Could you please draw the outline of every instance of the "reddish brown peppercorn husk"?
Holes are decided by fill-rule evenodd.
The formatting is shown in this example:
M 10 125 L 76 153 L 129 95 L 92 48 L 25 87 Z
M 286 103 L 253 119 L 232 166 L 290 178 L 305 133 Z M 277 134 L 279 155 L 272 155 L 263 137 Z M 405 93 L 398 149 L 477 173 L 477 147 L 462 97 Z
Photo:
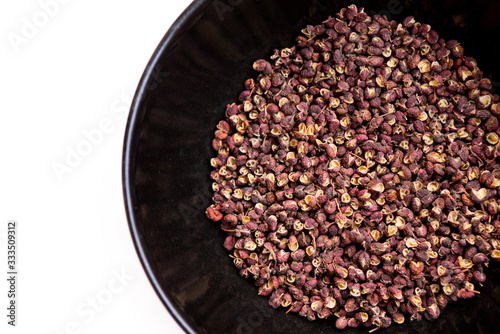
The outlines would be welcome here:
M 228 235 L 224 243 L 241 275 L 255 279 L 259 294 L 268 297 L 273 308 L 283 307 L 312 321 L 334 315 L 336 328 L 366 326 L 374 329 L 409 320 L 437 319 L 449 301 L 472 298 L 486 278 L 482 270 L 492 260 L 500 260 L 500 221 L 499 216 L 500 156 L 500 97 L 490 93 L 491 84 L 482 74 L 473 58 L 465 56 L 463 48 L 457 41 L 445 41 L 429 26 L 409 17 L 400 24 L 380 16 L 369 17 L 362 9 L 352 5 L 317 26 L 307 26 L 292 47 L 276 50 L 269 61 L 257 60 L 253 67 L 259 75 L 246 81 L 238 103 L 227 105 L 226 118 L 218 124 L 213 145 L 218 154 L 211 160 L 214 196 L 213 203 L 206 212 L 209 219 L 219 222 Z

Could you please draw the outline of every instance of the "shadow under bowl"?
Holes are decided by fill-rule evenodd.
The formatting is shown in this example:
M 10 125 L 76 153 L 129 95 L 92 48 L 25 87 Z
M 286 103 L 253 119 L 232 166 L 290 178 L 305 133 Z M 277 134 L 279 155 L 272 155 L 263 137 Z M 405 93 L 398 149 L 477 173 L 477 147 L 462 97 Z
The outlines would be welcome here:
M 307 333 L 324 334 L 336 331 L 333 319 L 309 322 L 304 318 L 271 308 L 266 297 L 257 296 L 257 290 L 252 281 L 241 278 L 222 244 L 225 237 L 219 226 L 206 218 L 204 212 L 212 197 L 209 160 L 216 154 L 211 147 L 215 126 L 224 116 L 225 106 L 237 100 L 245 79 L 257 76 L 252 69 L 253 60 L 269 57 L 274 49 L 290 46 L 306 24 L 317 24 L 352 2 L 364 7 L 369 14 L 384 14 L 401 22 L 405 16 L 412 15 L 420 22 L 430 24 L 445 40 L 458 39 L 465 48 L 466 54 L 476 58 L 486 77 L 490 77 L 498 91 L 500 78 L 500 64 L 497 60 L 500 50 L 500 1 L 407 1 L 257 0 L 198 0 L 191 4 L 167 33 L 148 64 L 133 101 L 126 132 L 123 160 L 123 186 L 129 225 L 136 248 L 145 270 L 160 299 L 187 333 Z M 500 316 L 500 271 L 493 264 L 488 271 L 488 278 L 478 297 L 449 304 L 436 321 L 411 322 L 377 331 L 381 333 L 496 333 Z M 343 330 L 345 334 L 367 332 L 365 328 Z

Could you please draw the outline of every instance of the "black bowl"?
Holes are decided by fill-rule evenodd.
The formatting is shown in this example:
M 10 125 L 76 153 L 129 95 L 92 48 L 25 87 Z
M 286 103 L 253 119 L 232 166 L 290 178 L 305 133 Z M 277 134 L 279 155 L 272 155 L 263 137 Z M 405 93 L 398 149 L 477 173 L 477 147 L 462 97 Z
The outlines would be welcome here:
M 235 102 L 246 78 L 253 77 L 252 62 L 259 58 L 268 58 L 274 49 L 292 45 L 301 28 L 308 24 L 317 24 L 353 1 L 313 0 L 200 0 L 194 2 L 181 16 L 167 33 L 152 58 L 139 85 L 131 110 L 126 133 L 123 161 L 123 180 L 126 205 L 130 228 L 140 259 L 159 297 L 187 333 L 335 333 L 333 319 L 312 322 L 270 307 L 267 298 L 259 297 L 253 283 L 240 277 L 222 244 L 225 237 L 219 226 L 206 219 L 204 212 L 212 197 L 209 160 L 215 153 L 210 146 L 216 123 L 223 117 L 226 104 Z M 465 46 L 466 54 L 476 57 L 480 67 L 499 90 L 500 64 L 497 60 L 500 50 L 499 1 L 488 0 L 466 1 L 432 1 L 392 0 L 388 1 L 354 1 L 370 14 L 381 13 L 400 21 L 407 15 L 414 15 L 418 21 L 431 24 L 445 39 L 458 39 Z M 481 294 L 474 299 L 453 303 L 447 307 L 437 321 L 424 321 L 393 325 L 379 333 L 498 333 L 497 326 L 500 315 L 500 272 L 497 266 L 491 266 Z M 367 332 L 363 329 L 346 329 L 344 333 Z

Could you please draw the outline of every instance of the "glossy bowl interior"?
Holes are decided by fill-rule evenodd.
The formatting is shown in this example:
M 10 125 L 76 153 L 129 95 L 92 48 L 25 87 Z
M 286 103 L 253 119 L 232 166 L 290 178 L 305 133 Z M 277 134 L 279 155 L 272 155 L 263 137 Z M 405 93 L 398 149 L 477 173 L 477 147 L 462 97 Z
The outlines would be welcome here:
M 140 259 L 159 297 L 187 333 L 336 333 L 332 319 L 312 322 L 295 315 L 286 315 L 283 309 L 273 310 L 267 303 L 267 298 L 259 297 L 252 281 L 240 277 L 222 244 L 224 237 L 219 225 L 209 221 L 203 214 L 212 197 L 209 160 L 214 155 L 211 142 L 216 123 L 223 117 L 226 104 L 235 102 L 245 79 L 254 76 L 251 63 L 258 58 L 268 58 L 274 49 L 292 45 L 302 26 L 319 23 L 353 1 L 311 0 L 200 0 L 194 2 L 182 15 L 165 36 L 147 67 L 138 88 L 131 110 L 125 138 L 123 161 L 123 180 L 125 201 L 131 231 Z M 467 54 L 476 57 L 481 68 L 499 91 L 500 64 L 497 60 L 500 50 L 499 1 L 432 1 L 354 1 L 370 14 L 383 13 L 399 21 L 411 13 L 419 22 L 430 23 L 445 39 L 458 39 L 464 46 Z M 482 294 L 471 300 L 457 302 L 448 306 L 437 321 L 424 321 L 394 325 L 378 333 L 495 333 L 500 315 L 500 272 L 497 266 L 491 266 Z M 343 330 L 343 334 L 367 332 L 365 328 Z

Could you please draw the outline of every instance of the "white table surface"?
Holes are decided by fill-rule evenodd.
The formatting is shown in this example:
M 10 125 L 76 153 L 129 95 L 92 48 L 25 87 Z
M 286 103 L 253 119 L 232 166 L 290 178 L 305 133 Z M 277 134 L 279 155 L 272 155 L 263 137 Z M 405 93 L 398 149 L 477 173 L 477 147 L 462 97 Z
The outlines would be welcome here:
M 122 146 L 129 105 L 138 82 L 149 59 L 168 28 L 189 4 L 191 0 L 27 0 L 7 1 L 0 1 L 0 287 L 0 333 L 61 334 L 92 333 L 183 333 L 157 297 L 140 265 L 128 229 L 122 196 L 121 175 Z M 18 270 L 17 327 L 7 326 L 6 238 L 7 222 L 12 219 L 18 220 Z

